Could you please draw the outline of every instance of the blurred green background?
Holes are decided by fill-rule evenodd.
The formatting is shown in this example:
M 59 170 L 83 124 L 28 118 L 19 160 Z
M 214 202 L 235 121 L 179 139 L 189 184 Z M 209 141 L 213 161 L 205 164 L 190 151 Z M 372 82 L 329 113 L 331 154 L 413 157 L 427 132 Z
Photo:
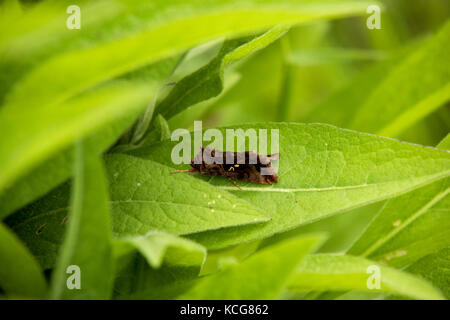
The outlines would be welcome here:
M 436 33 L 450 16 L 450 2 L 445 0 L 381 0 L 385 8 L 382 13 L 380 30 L 366 28 L 366 16 L 313 23 L 293 28 L 282 38 L 262 51 L 258 52 L 235 67 L 226 74 L 226 90 L 221 96 L 210 101 L 202 103 L 180 114 L 170 121 L 171 128 L 183 127 L 192 128 L 194 119 L 204 119 L 206 126 L 216 126 L 236 124 L 244 122 L 269 121 L 324 122 L 351 129 L 349 124 L 355 113 L 351 112 L 366 101 L 372 90 L 376 88 L 392 69 L 429 37 Z M 395 138 L 426 145 L 435 145 L 449 132 L 450 122 L 450 109 L 448 103 Z M 218 46 L 213 44 L 202 46 L 196 57 L 184 62 L 184 67 L 189 70 L 188 64 L 200 65 L 213 56 Z M 339 96 L 340 91 L 353 86 L 355 95 Z M 320 113 L 320 109 L 334 104 L 335 112 Z M 384 70 L 380 75 L 369 76 L 377 70 Z M 361 77 L 367 78 L 363 84 Z

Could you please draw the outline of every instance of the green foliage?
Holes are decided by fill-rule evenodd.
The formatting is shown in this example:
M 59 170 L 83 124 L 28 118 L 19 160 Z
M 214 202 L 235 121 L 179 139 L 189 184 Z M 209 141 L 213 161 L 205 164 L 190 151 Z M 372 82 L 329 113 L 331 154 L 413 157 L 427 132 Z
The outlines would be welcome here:
M 265 211 L 272 219 L 267 223 L 193 235 L 192 238 L 211 248 L 216 249 L 241 242 L 264 238 L 296 227 L 330 215 L 394 196 L 447 176 L 450 157 L 449 153 L 434 149 L 411 145 L 388 139 L 341 129 L 327 125 L 311 124 L 307 125 L 299 124 L 268 123 L 262 124 L 255 123 L 238 126 L 244 130 L 249 128 L 260 129 L 278 129 L 280 133 L 280 164 L 279 169 L 280 181 L 275 185 L 267 186 L 241 182 L 241 190 L 236 190 L 226 179 L 218 178 L 212 179 L 208 182 L 231 192 Z M 167 141 L 151 147 L 133 150 L 132 154 L 173 166 L 169 153 L 176 142 Z M 224 133 L 226 128 L 220 128 Z
M 306 237 L 289 239 L 267 248 L 253 255 L 240 264 L 228 263 L 223 264 L 223 271 L 215 275 L 207 276 L 202 279 L 188 291 L 179 297 L 181 299 L 253 299 L 275 299 L 279 297 L 284 287 L 294 272 L 296 267 L 301 259 L 309 252 L 314 250 L 320 241 L 320 237 L 316 236 L 304 236 Z M 276 265 L 272 261 L 277 261 Z
M 388 9 L 382 13 L 382 30 L 366 29 L 366 9 L 373 1 L 345 0 L 154 0 L 81 0 L 81 30 L 69 30 L 66 25 L 68 1 L 34 1 L 3 1 L 0 5 L 0 34 L 0 219 L 0 293 L 7 298 L 94 299 L 338 299 L 434 299 L 449 298 L 450 154 L 450 72 L 447 58 L 450 46 L 450 7 L 443 2 L 379 1 Z M 279 130 L 280 161 L 274 162 L 280 182 L 268 186 L 238 180 L 239 189 L 224 178 L 172 172 L 190 166 L 173 164 L 171 133 L 179 127 L 192 130 L 193 120 L 204 120 L 204 128 L 256 130 Z M 67 268 L 74 265 L 81 269 L 81 290 L 69 290 Z M 369 267 L 380 269 L 380 289 L 371 289 Z M 248 142 L 228 152 L 253 149 Z M 227 149 L 217 141 L 203 141 L 219 149 Z M 193 139 L 193 131 L 183 138 Z
M 0 285 L 6 295 L 26 297 L 44 297 L 47 287 L 44 277 L 37 262 L 16 236 L 6 227 L 2 224 L 0 227 L 0 252 L 3 263 L 0 264 Z
M 52 286 L 49 298 L 56 299 L 108 299 L 111 294 L 113 279 L 113 262 L 110 219 L 106 182 L 100 158 L 96 153 L 87 153 L 82 142 L 77 142 L 75 153 L 74 184 L 71 198 L 71 208 L 69 214 L 61 220 L 62 224 L 69 224 L 61 247 L 59 257 L 52 278 Z M 66 284 L 66 275 L 68 267 L 73 265 L 78 266 L 83 281 L 80 290 L 69 290 Z
M 357 257 L 341 255 L 321 254 L 307 256 L 299 265 L 293 278 L 289 283 L 289 289 L 297 291 L 314 291 L 327 289 L 336 291 L 355 290 L 369 290 L 387 292 L 418 299 L 443 299 L 441 293 L 425 281 L 398 270 L 377 264 L 372 261 Z M 379 268 L 380 280 L 380 288 L 370 288 L 367 283 L 371 281 L 367 277 L 374 272 L 369 268 L 374 266 Z
M 441 289 L 445 295 L 448 300 L 450 297 L 450 279 L 449 270 L 448 266 L 450 261 L 450 248 L 445 248 L 437 252 L 431 254 L 419 260 L 413 264 L 409 266 L 406 270 L 414 274 L 418 274 L 425 279 L 430 281 L 434 286 Z

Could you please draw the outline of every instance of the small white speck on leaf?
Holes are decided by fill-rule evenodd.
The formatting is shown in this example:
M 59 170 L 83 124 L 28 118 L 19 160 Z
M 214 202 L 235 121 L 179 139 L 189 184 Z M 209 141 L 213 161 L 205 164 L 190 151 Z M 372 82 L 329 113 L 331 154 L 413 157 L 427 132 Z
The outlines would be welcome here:
M 401 222 L 401 220 L 397 220 L 393 222 L 393 226 L 396 227 L 400 226 Z

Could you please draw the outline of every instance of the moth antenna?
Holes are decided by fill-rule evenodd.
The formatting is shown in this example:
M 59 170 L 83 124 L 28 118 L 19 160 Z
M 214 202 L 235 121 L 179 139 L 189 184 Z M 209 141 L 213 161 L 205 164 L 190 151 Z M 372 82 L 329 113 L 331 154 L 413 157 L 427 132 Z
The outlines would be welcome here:
M 196 172 L 196 170 L 192 168 L 192 169 L 179 170 L 175 170 L 170 173 L 174 173 L 189 172 Z

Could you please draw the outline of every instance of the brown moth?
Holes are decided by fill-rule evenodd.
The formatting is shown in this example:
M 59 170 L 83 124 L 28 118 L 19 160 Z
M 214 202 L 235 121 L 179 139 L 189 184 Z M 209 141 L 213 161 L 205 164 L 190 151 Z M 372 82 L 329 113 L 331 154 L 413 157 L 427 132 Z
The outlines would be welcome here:
M 263 155 L 252 151 L 238 152 L 223 152 L 209 147 L 205 148 L 202 146 L 201 150 L 191 161 L 192 169 L 184 170 L 177 170 L 173 172 L 189 172 L 193 173 L 197 172 L 204 175 L 213 176 L 222 176 L 227 178 L 235 184 L 239 189 L 239 187 L 232 179 L 240 180 L 263 184 L 272 184 L 278 182 L 278 176 L 272 166 L 272 160 L 278 159 L 280 153 L 269 155 Z M 261 173 L 263 169 L 264 174 Z

